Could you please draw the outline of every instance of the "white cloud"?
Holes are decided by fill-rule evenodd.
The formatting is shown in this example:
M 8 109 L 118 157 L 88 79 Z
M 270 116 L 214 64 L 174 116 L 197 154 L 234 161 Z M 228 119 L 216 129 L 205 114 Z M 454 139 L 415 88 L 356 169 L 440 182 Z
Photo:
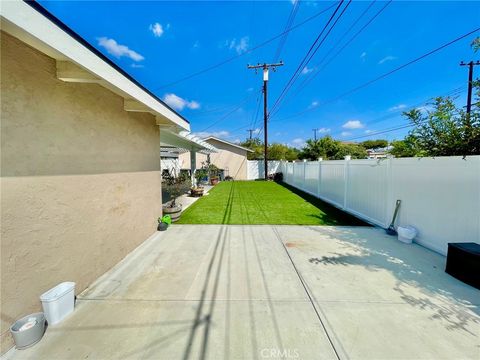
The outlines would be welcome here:
M 196 109 L 200 108 L 200 104 L 198 102 L 194 101 L 189 101 L 178 96 L 172 93 L 168 93 L 163 96 L 163 101 L 171 107 L 176 110 L 182 110 L 186 107 L 190 109 Z
M 343 137 L 347 137 L 353 134 L 350 132 L 345 131 L 341 133 L 342 138 Z
M 144 65 L 133 63 L 130 65 L 132 68 L 143 68 L 144 66 Z
M 378 63 L 378 64 L 382 64 L 386 62 L 396 60 L 397 58 L 397 57 L 389 55 L 390 56 L 387 56 L 381 59 Z
M 235 39 L 228 41 L 227 39 L 226 44 L 229 49 L 233 49 L 238 53 L 236 54 L 241 54 L 247 51 L 249 46 L 249 38 L 248 36 L 244 36 L 237 41 L 236 37 Z
M 296 138 L 291 141 L 291 143 L 293 144 L 293 148 L 294 147 L 300 148 L 305 146 L 305 140 L 301 138 Z
M 305 75 L 313 71 L 315 69 L 311 68 L 308 68 L 308 66 L 305 66 L 302 70 L 301 74 Z
M 430 105 L 423 105 L 425 106 L 421 106 L 417 107 L 417 110 L 420 111 L 425 112 L 432 111 L 432 106 Z
M 157 22 L 153 24 L 150 24 L 149 28 L 152 32 L 155 37 L 160 37 L 163 35 L 164 31 L 163 26 L 159 23 Z
M 367 60 L 366 59 L 367 53 L 366 52 L 362 52 L 361 56 L 360 54 L 360 59 L 363 61 Z
M 358 120 L 351 120 L 342 125 L 343 128 L 348 129 L 357 129 L 362 128 L 365 126 Z
M 251 133 L 257 135 L 260 133 L 261 129 L 260 128 L 257 128 Z
M 242 142 L 241 141 L 239 138 L 235 138 L 237 139 L 233 140 L 233 144 L 234 143 L 238 144 Z
M 316 132 L 321 133 L 327 133 L 331 131 L 331 129 L 329 128 L 321 128 L 316 130 L 318 131 Z
M 310 106 L 310 108 L 313 108 L 318 106 L 319 104 L 319 102 L 317 101 L 313 101 Z
M 227 138 L 231 135 L 230 134 L 228 131 L 224 130 L 223 131 L 209 132 L 200 132 L 194 133 L 194 135 L 204 138 L 211 136 L 219 138 Z
M 375 133 L 375 130 L 373 130 L 367 129 L 369 130 L 365 130 L 365 134 L 370 134 Z
M 388 109 L 390 111 L 396 111 L 401 110 L 407 107 L 408 106 L 404 104 L 400 104 L 395 106 L 394 106 Z
M 114 39 L 110 39 L 106 37 L 97 38 L 99 47 L 100 46 L 106 49 L 108 53 L 118 58 L 123 57 L 127 57 L 135 61 L 140 61 L 144 60 L 144 57 L 138 53 L 128 48 L 127 46 L 118 44 Z

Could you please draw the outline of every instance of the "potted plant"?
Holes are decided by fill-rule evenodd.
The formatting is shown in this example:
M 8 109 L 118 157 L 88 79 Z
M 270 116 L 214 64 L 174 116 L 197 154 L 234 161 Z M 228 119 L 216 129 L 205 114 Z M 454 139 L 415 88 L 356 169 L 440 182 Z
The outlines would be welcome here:
M 219 178 L 220 170 L 218 167 L 213 164 L 209 164 L 208 167 L 208 171 L 211 185 L 215 185 L 219 182 Z
M 190 182 L 188 177 L 184 173 L 177 176 L 174 171 L 174 173 L 163 177 L 162 186 L 164 187 L 170 198 L 170 199 L 163 207 L 163 215 L 170 215 L 172 222 L 179 220 L 181 214 L 182 208 L 181 204 L 177 202 L 178 197 L 187 192 L 187 191 L 190 186 Z
M 191 191 L 191 196 L 195 197 L 199 197 L 203 196 L 204 188 L 201 184 L 202 180 L 208 176 L 207 172 L 204 166 L 202 166 L 202 168 L 196 170 L 194 176 L 196 181 L 194 186 L 192 186 Z

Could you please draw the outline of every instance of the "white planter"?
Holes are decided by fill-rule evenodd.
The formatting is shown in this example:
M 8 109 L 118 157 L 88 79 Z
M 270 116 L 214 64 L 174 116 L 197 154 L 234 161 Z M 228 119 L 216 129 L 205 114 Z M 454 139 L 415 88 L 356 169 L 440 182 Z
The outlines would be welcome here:
M 49 325 L 57 324 L 74 310 L 75 282 L 63 282 L 41 295 L 40 297 L 45 315 Z
M 410 226 L 399 226 L 397 229 L 398 236 L 398 240 L 404 243 L 412 243 L 413 239 L 417 236 L 417 231 L 414 227 Z

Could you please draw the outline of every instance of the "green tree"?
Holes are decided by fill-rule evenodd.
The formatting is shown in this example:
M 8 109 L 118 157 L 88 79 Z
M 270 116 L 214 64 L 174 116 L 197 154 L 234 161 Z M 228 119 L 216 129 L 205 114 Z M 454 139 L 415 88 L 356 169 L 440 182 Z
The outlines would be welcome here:
M 415 149 L 415 156 L 450 156 L 459 155 L 463 156 L 480 154 L 480 114 L 478 102 L 472 106 L 472 110 L 469 117 L 462 108 L 457 108 L 452 98 L 448 97 L 438 97 L 432 102 L 433 110 L 424 113 L 417 109 L 406 112 L 404 114 L 414 126 L 408 137 L 409 141 L 410 149 Z
M 351 155 L 354 159 L 367 157 L 367 153 L 364 147 L 359 144 L 346 144 L 334 139 L 330 136 L 325 136 L 316 141 L 311 139 L 306 141 L 306 145 L 301 150 L 299 154 L 299 159 L 316 160 L 320 157 L 324 159 L 333 160 L 343 159 L 347 155 Z
M 247 159 L 250 160 L 258 160 L 263 159 L 264 150 L 263 147 L 263 143 L 257 138 L 253 138 L 251 139 L 247 139 L 243 142 L 239 144 L 239 145 L 247 148 L 253 151 L 253 153 L 247 153 Z
M 336 153 L 334 158 L 339 160 L 345 158 L 345 156 L 350 155 L 352 159 L 363 159 L 367 158 L 368 154 L 366 150 L 362 145 L 358 144 L 347 144 L 341 143 L 340 147 L 338 152 Z
M 274 143 L 268 146 L 268 159 L 271 160 L 289 160 L 287 161 L 296 160 L 298 157 L 298 150 L 294 148 L 288 147 L 287 145 L 276 143 Z
M 366 149 L 373 149 L 384 148 L 388 146 L 388 141 L 384 139 L 379 139 L 375 140 L 367 140 L 359 144 L 361 145 Z
M 388 152 L 396 157 L 415 157 L 421 152 L 416 143 L 416 139 L 412 136 L 408 136 L 403 140 L 394 141 L 391 143 L 392 149 Z
M 393 147 L 390 153 L 398 157 L 407 156 L 450 156 L 459 155 L 463 156 L 480 154 L 480 82 L 477 78 L 473 83 L 475 90 L 476 98 L 472 105 L 471 113 L 468 115 L 462 107 L 457 107 L 451 97 L 436 97 L 431 104 L 433 109 L 424 113 L 417 109 L 412 110 L 404 113 L 407 118 L 415 127 L 404 140 L 391 143 Z M 475 52 L 480 50 L 480 37 L 477 37 L 471 44 L 472 48 Z
M 286 160 L 290 161 L 298 159 L 298 150 L 283 144 L 275 143 L 269 145 L 268 150 L 268 160 Z M 247 160 L 262 160 L 264 157 L 264 147 L 263 143 L 260 139 L 256 138 L 248 139 L 239 144 L 253 151 L 253 153 L 247 153 Z
M 329 159 L 333 157 L 338 151 L 340 143 L 332 138 L 331 136 L 325 136 L 315 141 L 315 140 L 310 139 L 306 141 L 306 145 L 302 148 L 299 154 L 299 159 L 316 160 L 321 157 L 325 159 Z

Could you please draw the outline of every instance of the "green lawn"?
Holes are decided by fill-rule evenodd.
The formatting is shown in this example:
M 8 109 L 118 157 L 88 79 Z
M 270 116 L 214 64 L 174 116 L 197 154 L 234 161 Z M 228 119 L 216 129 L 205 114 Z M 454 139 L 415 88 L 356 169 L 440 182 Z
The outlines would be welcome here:
M 186 209 L 177 223 L 184 224 L 279 224 L 314 225 L 366 225 L 365 223 L 314 197 L 286 185 L 282 185 L 272 182 L 256 181 L 221 182 L 216 186 L 205 196 Z

